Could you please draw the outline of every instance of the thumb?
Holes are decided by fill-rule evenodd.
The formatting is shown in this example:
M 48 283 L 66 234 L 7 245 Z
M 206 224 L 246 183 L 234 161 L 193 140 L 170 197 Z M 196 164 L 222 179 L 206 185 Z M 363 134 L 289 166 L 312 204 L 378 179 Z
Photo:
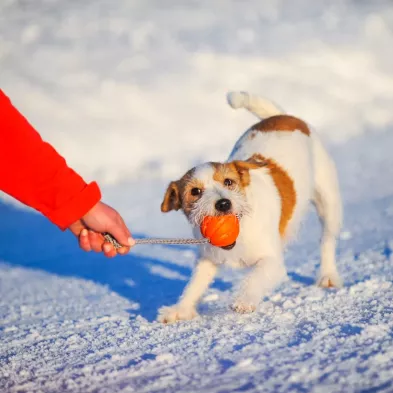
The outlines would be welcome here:
M 111 227 L 107 229 L 107 232 L 111 234 L 121 245 L 127 247 L 131 247 L 135 245 L 135 241 L 131 236 L 130 232 L 126 226 L 124 222 L 123 222 L 116 225 L 112 225 Z

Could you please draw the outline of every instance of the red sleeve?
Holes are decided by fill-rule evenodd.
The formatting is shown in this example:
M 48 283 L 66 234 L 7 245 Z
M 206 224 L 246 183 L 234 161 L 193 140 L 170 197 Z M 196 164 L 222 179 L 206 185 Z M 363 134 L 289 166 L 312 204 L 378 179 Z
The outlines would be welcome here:
M 88 212 L 101 198 L 99 187 L 95 182 L 88 184 L 74 171 L 68 167 L 63 157 L 59 155 L 51 145 L 43 141 L 41 137 L 12 104 L 6 95 L 0 89 L 0 189 L 25 204 L 39 211 L 59 227 L 64 230 Z

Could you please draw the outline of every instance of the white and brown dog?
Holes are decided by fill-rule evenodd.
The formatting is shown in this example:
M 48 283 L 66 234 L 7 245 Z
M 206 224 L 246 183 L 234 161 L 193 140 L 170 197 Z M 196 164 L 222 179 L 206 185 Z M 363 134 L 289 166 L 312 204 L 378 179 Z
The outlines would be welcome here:
M 318 285 L 322 287 L 340 287 L 342 283 L 336 267 L 335 257 L 336 239 L 340 231 L 342 216 L 342 205 L 335 166 L 317 135 L 310 130 L 310 126 L 298 118 L 285 114 L 270 101 L 242 92 L 228 93 L 228 102 L 234 108 L 246 108 L 262 120 L 248 129 L 238 141 L 226 163 L 210 162 L 191 169 L 180 180 L 170 183 L 161 206 L 163 212 L 182 209 L 194 229 L 194 235 L 200 239 L 200 224 L 204 216 L 213 215 L 236 214 L 240 220 L 240 233 L 235 245 L 222 249 L 208 244 L 200 246 L 200 258 L 192 277 L 178 303 L 174 306 L 160 308 L 158 320 L 165 323 L 191 319 L 197 316 L 196 306 L 199 300 L 214 278 L 218 267 L 224 264 L 240 267 L 252 267 L 251 272 L 246 276 L 231 308 L 240 313 L 253 312 L 261 299 L 287 277 L 283 254 L 284 247 L 295 234 L 307 210 L 310 200 L 314 203 L 323 224 L 323 233 L 321 243 L 321 261 Z

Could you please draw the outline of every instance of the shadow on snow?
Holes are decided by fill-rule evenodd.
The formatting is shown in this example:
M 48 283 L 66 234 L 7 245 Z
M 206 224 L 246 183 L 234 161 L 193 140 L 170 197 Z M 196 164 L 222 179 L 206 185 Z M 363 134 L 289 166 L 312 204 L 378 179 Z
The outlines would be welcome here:
M 26 210 L 22 210 L 0 202 L 0 216 L 3 224 L 0 229 L 1 244 L 0 251 L 0 259 L 11 265 L 33 269 L 37 269 L 61 276 L 82 278 L 107 286 L 121 296 L 129 299 L 139 304 L 140 308 L 137 312 L 149 321 L 155 320 L 158 307 L 176 302 L 186 284 L 185 280 L 168 278 L 152 273 L 150 268 L 152 264 L 168 268 L 177 273 L 189 277 L 191 272 L 189 268 L 166 263 L 162 261 L 130 254 L 112 259 L 108 259 L 101 255 L 92 252 L 86 253 L 80 250 L 73 235 L 68 232 L 62 232 L 42 216 Z M 226 290 L 231 285 L 217 279 L 213 286 L 220 290 Z M 127 283 L 131 280 L 135 285 L 131 286 Z

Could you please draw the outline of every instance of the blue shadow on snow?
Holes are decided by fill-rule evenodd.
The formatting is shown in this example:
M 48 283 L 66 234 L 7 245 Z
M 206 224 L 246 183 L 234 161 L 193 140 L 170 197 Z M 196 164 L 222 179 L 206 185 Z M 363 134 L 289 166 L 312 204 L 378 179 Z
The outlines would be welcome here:
M 108 259 L 101 255 L 92 252 L 86 253 L 80 250 L 73 235 L 68 232 L 62 232 L 41 215 L 28 211 L 19 209 L 0 201 L 0 215 L 2 223 L 0 230 L 1 243 L 0 248 L 0 259 L 10 265 L 45 271 L 49 273 L 67 277 L 75 277 L 93 281 L 101 285 L 107 286 L 114 292 L 139 304 L 139 310 L 132 312 L 139 314 L 150 321 L 155 320 L 159 306 L 174 304 L 177 300 L 186 284 L 184 280 L 168 278 L 152 273 L 150 267 L 154 265 L 164 267 L 184 276 L 190 276 L 190 269 L 158 260 L 135 255 L 131 253 L 125 256 Z M 228 284 L 217 279 L 213 286 L 221 291 L 230 288 Z M 131 280 L 134 285 L 129 285 Z

